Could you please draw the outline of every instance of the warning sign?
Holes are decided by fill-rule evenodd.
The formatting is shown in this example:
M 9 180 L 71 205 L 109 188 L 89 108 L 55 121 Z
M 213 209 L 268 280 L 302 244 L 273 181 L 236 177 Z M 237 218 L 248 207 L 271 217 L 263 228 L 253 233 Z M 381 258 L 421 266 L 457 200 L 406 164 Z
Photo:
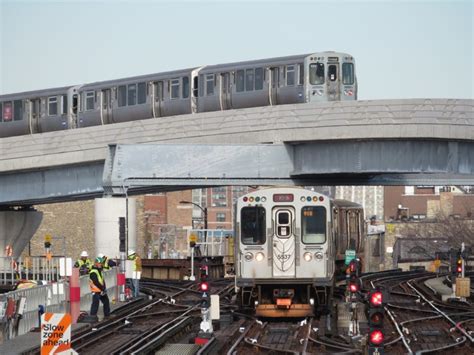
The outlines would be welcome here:
M 189 241 L 192 242 L 197 242 L 197 238 L 198 239 L 196 234 L 190 234 L 189 237 Z
M 44 313 L 41 318 L 41 355 L 57 354 L 71 349 L 71 327 L 72 319 L 70 314 L 52 313 Z

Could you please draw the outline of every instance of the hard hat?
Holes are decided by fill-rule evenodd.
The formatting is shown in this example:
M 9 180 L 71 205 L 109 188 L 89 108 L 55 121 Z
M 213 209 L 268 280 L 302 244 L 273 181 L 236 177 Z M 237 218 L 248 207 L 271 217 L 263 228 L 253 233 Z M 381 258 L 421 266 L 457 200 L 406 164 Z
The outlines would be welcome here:
M 97 257 L 95 260 L 95 263 L 102 263 L 102 258 L 101 257 Z
M 86 251 L 82 251 L 80 255 L 82 257 L 88 257 L 88 252 Z
M 97 257 L 102 259 L 103 258 L 106 256 L 102 253 L 99 253 Z
M 129 257 L 130 256 L 134 254 L 135 254 L 135 250 L 133 249 L 129 249 L 128 252 Z

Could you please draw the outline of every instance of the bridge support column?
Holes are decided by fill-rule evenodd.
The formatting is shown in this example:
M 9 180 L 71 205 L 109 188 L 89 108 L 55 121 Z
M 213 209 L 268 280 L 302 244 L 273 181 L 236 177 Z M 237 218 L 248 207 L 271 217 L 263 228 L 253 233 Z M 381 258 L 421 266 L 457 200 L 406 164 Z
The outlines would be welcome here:
M 136 232 L 137 228 L 136 217 L 136 198 L 108 197 L 95 199 L 95 237 L 96 255 L 102 253 L 111 258 L 120 258 L 119 245 L 119 217 L 125 217 L 128 222 L 128 236 L 127 249 L 136 249 Z M 127 207 L 128 200 L 128 209 Z
M 40 225 L 43 217 L 43 213 L 32 209 L 30 210 L 14 210 L 0 211 L 0 256 L 8 256 L 6 253 L 7 246 L 11 247 L 12 255 L 13 258 L 18 258 Z M 0 267 L 4 267 L 1 264 Z

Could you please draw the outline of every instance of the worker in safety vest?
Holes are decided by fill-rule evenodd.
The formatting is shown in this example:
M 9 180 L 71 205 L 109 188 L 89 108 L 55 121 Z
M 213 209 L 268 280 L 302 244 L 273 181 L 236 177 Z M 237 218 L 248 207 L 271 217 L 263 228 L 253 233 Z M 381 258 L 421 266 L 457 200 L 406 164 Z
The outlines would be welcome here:
M 133 276 L 131 280 L 133 295 L 133 297 L 139 297 L 139 281 L 141 277 L 142 266 L 141 259 L 136 253 L 134 249 L 129 249 L 128 252 L 128 260 L 130 260 L 134 261 L 133 266 Z
M 109 317 L 110 313 L 110 306 L 109 299 L 107 294 L 105 281 L 103 277 L 102 268 L 102 258 L 96 258 L 93 266 L 89 273 L 89 281 L 90 289 L 93 295 L 92 300 L 90 315 L 96 316 L 98 311 L 99 305 L 99 301 L 103 302 L 104 310 L 104 317 Z
M 111 269 L 112 267 L 116 267 L 117 265 L 117 264 L 114 260 L 110 259 L 105 255 L 103 253 L 99 253 L 98 256 L 102 261 L 103 270 L 106 271 Z
M 79 268 L 80 275 L 87 275 L 92 267 L 93 263 L 92 262 L 88 257 L 88 252 L 86 251 L 82 251 L 80 256 L 80 260 L 79 258 L 74 265 L 75 268 Z

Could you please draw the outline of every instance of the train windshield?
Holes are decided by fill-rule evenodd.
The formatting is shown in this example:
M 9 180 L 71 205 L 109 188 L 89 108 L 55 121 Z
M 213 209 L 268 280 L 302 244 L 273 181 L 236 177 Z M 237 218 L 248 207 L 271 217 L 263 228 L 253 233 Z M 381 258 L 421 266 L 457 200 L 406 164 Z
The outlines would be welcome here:
M 326 208 L 321 206 L 307 206 L 302 209 L 302 239 L 303 243 L 310 244 L 318 244 L 326 242 Z
M 264 244 L 266 240 L 265 232 L 266 230 L 266 213 L 264 207 L 244 207 L 241 211 L 241 240 L 243 244 L 251 245 L 255 245 Z
M 310 84 L 315 85 L 319 85 L 324 84 L 324 64 L 322 63 L 311 63 L 309 69 L 309 76 Z
M 353 63 L 343 63 L 342 66 L 342 70 L 343 84 L 346 85 L 353 85 L 354 83 L 354 67 Z

